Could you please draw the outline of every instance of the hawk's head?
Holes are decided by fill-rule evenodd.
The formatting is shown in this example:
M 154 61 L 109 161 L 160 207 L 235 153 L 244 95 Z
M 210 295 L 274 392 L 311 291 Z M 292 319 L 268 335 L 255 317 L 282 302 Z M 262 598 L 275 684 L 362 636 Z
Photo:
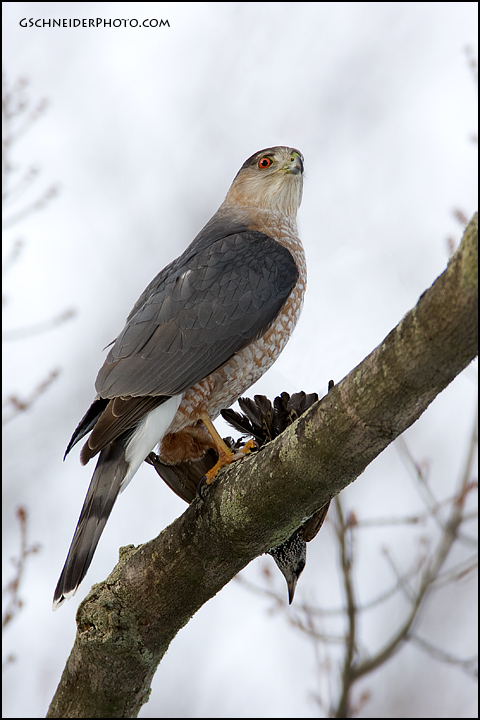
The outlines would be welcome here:
M 283 214 L 295 216 L 300 205 L 302 197 L 304 161 L 303 156 L 298 150 L 284 146 L 277 146 L 259 151 L 247 159 L 237 174 L 227 195 L 226 202 L 240 206 L 255 207 L 279 211 Z

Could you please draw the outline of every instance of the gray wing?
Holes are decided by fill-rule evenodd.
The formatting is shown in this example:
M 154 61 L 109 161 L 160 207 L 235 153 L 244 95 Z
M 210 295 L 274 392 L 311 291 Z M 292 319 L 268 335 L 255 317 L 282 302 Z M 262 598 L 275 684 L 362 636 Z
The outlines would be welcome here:
M 265 333 L 288 298 L 298 279 L 298 271 L 291 253 L 284 247 L 263 233 L 247 230 L 219 238 L 207 246 L 199 246 L 198 251 L 181 256 L 154 279 L 135 306 L 123 330 L 114 343 L 97 377 L 96 389 L 101 399 L 127 396 L 171 396 L 182 392 L 213 372 L 237 352 Z

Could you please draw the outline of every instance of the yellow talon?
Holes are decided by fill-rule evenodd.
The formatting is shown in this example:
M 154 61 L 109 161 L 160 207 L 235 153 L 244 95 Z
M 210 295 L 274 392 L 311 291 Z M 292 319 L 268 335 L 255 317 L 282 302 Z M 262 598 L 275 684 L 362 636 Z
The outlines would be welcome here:
M 205 479 L 206 484 L 211 484 L 222 467 L 227 465 L 242 457 L 246 454 L 250 453 L 255 446 L 255 441 L 251 438 L 239 451 L 235 452 L 230 450 L 218 433 L 208 415 L 205 414 L 200 417 L 207 428 L 215 443 L 219 456 L 215 465 L 206 473 Z
M 241 458 L 250 453 L 255 446 L 255 441 L 251 438 L 238 452 L 232 452 L 227 448 L 228 452 L 225 452 L 223 448 L 217 448 L 219 451 L 219 458 L 217 462 L 206 474 L 206 484 L 211 484 L 220 470 L 225 466 Z

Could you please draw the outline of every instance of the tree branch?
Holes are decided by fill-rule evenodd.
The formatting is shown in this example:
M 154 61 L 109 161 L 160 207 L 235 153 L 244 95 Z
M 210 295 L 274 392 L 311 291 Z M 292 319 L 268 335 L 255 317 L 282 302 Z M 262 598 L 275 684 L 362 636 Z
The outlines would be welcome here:
M 132 545 L 120 551 L 120 561 L 107 580 L 95 586 L 78 608 L 76 640 L 47 717 L 135 717 L 148 698 L 151 680 L 172 639 L 200 607 L 254 558 L 285 540 L 307 518 L 358 477 L 378 454 L 418 419 L 431 402 L 476 356 L 478 349 L 478 222 L 476 214 L 466 229 L 462 243 L 445 271 L 421 297 L 416 305 L 374 351 L 320 401 L 314 405 L 273 442 L 260 451 L 224 470 L 203 499 L 197 498 L 178 519 L 153 540 L 135 549 Z

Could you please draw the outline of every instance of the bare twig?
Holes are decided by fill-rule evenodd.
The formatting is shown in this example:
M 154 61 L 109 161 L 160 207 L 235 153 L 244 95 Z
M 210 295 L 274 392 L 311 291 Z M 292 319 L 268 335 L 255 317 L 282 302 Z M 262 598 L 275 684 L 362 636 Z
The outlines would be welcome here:
M 27 92 L 28 82 L 22 77 L 10 86 L 4 76 L 2 84 L 2 116 L 3 120 L 2 149 L 3 205 L 16 201 L 31 189 L 33 182 L 38 178 L 39 170 L 35 165 L 20 172 L 11 159 L 12 150 L 15 143 L 39 118 L 44 112 L 48 104 L 44 99 L 33 105 L 30 101 Z M 2 424 L 9 422 L 18 415 L 30 409 L 39 396 L 43 394 L 58 376 L 60 370 L 54 369 L 28 394 L 17 392 L 10 392 L 2 401 Z M 49 319 L 34 325 L 8 330 L 3 333 L 3 340 L 16 341 L 49 331 L 74 316 L 74 310 L 69 309 Z M 57 192 L 57 188 L 52 186 L 12 213 L 4 222 L 4 227 L 13 225 L 23 220 L 33 211 L 41 209 Z M 15 238 L 5 253 L 5 259 L 2 265 L 2 274 L 5 275 L 19 259 L 25 248 L 25 242 Z M 3 297 L 3 306 L 7 302 Z
M 31 336 L 44 333 L 73 318 L 76 314 L 74 309 L 70 308 L 55 317 L 30 326 L 9 330 L 5 330 L 2 334 L 3 340 L 8 341 L 15 341 L 31 337 Z
M 25 507 L 19 507 L 16 513 L 20 528 L 20 551 L 18 557 L 12 558 L 12 563 L 15 569 L 15 573 L 12 579 L 2 591 L 3 596 L 7 597 L 7 604 L 2 616 L 2 630 L 11 622 L 22 607 L 23 603 L 19 593 L 27 559 L 29 556 L 38 552 L 41 546 L 38 544 L 28 546 L 27 537 L 27 532 L 28 516 Z
M 412 633 L 411 633 L 409 638 L 411 642 L 419 647 L 431 657 L 443 663 L 459 666 L 465 673 L 475 679 L 478 677 L 478 655 L 465 659 L 457 657 L 450 653 L 446 652 L 432 644 Z
M 18 395 L 12 394 L 3 401 L 2 412 L 2 425 L 4 425 L 12 420 L 18 415 L 28 410 L 35 402 L 48 388 L 56 379 L 60 373 L 60 369 L 55 369 L 40 383 L 35 388 L 27 397 L 21 398 Z
M 346 634 L 343 664 L 341 672 L 341 685 L 340 696 L 333 713 L 333 717 L 340 718 L 346 718 L 350 716 L 350 691 L 352 683 L 352 676 L 357 640 L 356 636 L 357 628 L 357 601 L 354 590 L 352 578 L 353 552 L 353 523 L 347 523 L 344 516 L 342 504 L 338 495 L 335 500 L 338 521 L 336 529 L 340 552 L 340 561 L 341 573 L 346 601 L 346 618 L 348 630 Z

